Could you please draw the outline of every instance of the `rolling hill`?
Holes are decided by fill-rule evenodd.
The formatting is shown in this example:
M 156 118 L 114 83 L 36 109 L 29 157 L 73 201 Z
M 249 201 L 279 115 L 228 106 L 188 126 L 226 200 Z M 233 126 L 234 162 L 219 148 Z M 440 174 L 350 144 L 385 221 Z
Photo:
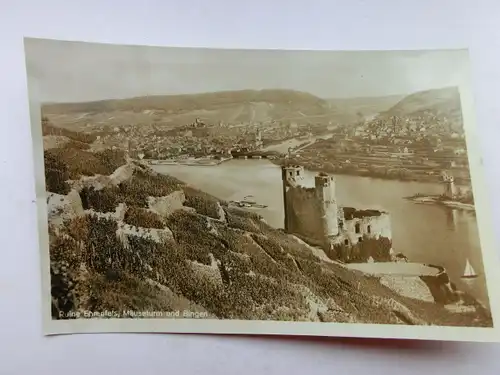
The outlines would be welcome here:
M 85 122 L 102 123 L 106 122 L 114 126 L 124 121 L 141 123 L 164 122 L 176 125 L 189 123 L 198 118 L 207 122 L 217 122 L 222 121 L 228 123 L 279 121 L 291 121 L 299 123 L 312 122 L 322 124 L 333 122 L 345 121 L 351 117 L 346 118 L 342 108 L 333 105 L 325 100 L 305 92 L 290 90 L 241 90 L 209 93 L 139 97 L 124 99 L 116 99 L 79 103 L 52 103 L 43 105 L 42 110 L 43 114 L 51 117 L 55 124 L 62 122 L 69 126 Z
M 343 98 L 334 98 L 327 101 L 346 117 L 353 120 L 357 120 L 379 114 L 380 113 L 389 109 L 399 102 L 405 96 L 401 95 L 389 95 L 391 96 L 371 97 Z
M 398 116 L 418 116 L 427 113 L 437 116 L 445 116 L 450 119 L 461 120 L 461 104 L 459 91 L 457 87 L 447 87 L 445 88 L 422 91 L 406 96 L 391 108 L 381 114 L 383 117 Z
M 127 124 L 150 125 L 154 123 L 175 126 L 183 125 L 194 122 L 196 118 L 209 123 L 223 122 L 228 123 L 269 122 L 273 121 L 292 122 L 299 124 L 348 124 L 378 115 L 381 119 L 397 116 L 417 116 L 426 112 L 432 115 L 446 116 L 455 123 L 461 123 L 460 99 L 457 88 L 444 88 L 418 92 L 404 97 L 400 96 L 324 99 L 305 92 L 290 90 L 247 90 L 178 95 L 166 95 L 139 97 L 124 99 L 115 99 L 78 103 L 52 103 L 43 105 L 42 110 L 43 114 L 49 117 L 55 126 L 78 130 L 89 125 L 106 125 L 112 127 Z
M 205 110 L 218 109 L 222 107 L 247 103 L 256 103 L 261 102 L 287 105 L 291 107 L 307 107 L 320 111 L 327 107 L 327 103 L 323 100 L 310 94 L 302 92 L 290 90 L 242 90 L 238 91 L 227 91 L 208 93 L 176 95 L 165 95 L 138 97 L 126 99 L 116 99 L 79 103 L 54 103 L 43 106 L 47 113 L 79 113 L 88 112 L 95 113 L 118 110 L 131 110 L 136 111 L 151 110 L 170 111 L 173 113 L 192 110 Z

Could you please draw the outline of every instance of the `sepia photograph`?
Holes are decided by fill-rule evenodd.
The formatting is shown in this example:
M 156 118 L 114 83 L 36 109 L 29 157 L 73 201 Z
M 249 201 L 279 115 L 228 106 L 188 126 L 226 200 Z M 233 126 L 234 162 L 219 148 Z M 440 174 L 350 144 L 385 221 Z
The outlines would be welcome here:
M 352 329 L 355 335 L 398 337 L 399 328 L 412 327 L 405 336 L 418 338 L 420 328 L 494 330 L 495 305 L 487 271 L 499 267 L 487 262 L 496 258 L 488 223 L 487 198 L 477 192 L 481 185 L 480 157 L 469 136 L 475 132 L 469 90 L 469 55 L 467 50 L 359 51 L 254 50 L 134 46 L 26 38 L 24 42 L 37 190 L 44 326 L 46 334 L 113 331 L 345 335 Z M 456 340 L 467 335 L 462 331 L 448 331 Z

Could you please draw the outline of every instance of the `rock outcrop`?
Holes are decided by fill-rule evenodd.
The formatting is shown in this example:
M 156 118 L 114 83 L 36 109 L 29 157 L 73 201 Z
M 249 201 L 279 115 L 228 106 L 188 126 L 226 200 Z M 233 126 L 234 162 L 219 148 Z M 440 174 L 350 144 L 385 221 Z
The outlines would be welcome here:
M 64 220 L 70 219 L 76 216 L 83 215 L 84 213 L 82 202 L 77 190 L 73 189 L 66 195 L 63 195 L 49 192 L 47 195 L 47 207 L 49 223 L 57 227 L 63 224 Z
M 139 227 L 128 224 L 121 222 L 118 223 L 118 228 L 116 231 L 116 235 L 122 242 L 125 248 L 129 248 L 129 241 L 130 237 L 139 237 L 159 243 L 163 243 L 167 241 L 173 240 L 173 235 L 171 230 L 167 227 L 159 229 L 157 228 L 149 228 Z
M 70 142 L 70 140 L 68 137 L 64 136 L 51 135 L 47 135 L 43 137 L 43 146 L 44 150 L 48 150 L 48 149 L 64 147 L 66 144 Z
M 146 167 L 140 163 L 132 161 L 119 167 L 109 176 L 100 175 L 88 176 L 82 176 L 77 180 L 69 181 L 70 184 L 75 190 L 80 191 L 84 188 L 93 188 L 96 190 L 101 190 L 105 188 L 118 185 L 132 178 L 135 171 L 143 171 Z M 151 171 L 148 173 L 157 173 L 152 171 Z
M 173 193 L 167 196 L 161 197 L 148 197 L 148 203 L 149 209 L 163 217 L 167 217 L 171 214 L 176 211 L 184 208 L 183 205 L 186 199 L 184 192 L 180 190 Z

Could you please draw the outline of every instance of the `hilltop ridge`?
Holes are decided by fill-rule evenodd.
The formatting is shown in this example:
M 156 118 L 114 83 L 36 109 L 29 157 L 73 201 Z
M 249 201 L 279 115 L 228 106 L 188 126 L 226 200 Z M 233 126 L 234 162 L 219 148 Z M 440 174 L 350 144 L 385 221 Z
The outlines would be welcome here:
M 173 113 L 195 110 L 208 110 L 236 104 L 266 102 L 272 104 L 283 104 L 295 106 L 309 106 L 319 111 L 328 107 L 326 101 L 311 94 L 295 90 L 273 89 L 264 89 L 262 90 L 243 90 L 225 91 L 190 94 L 168 95 L 155 95 L 118 99 L 113 99 L 76 103 L 50 103 L 43 106 L 44 112 L 50 114 L 92 112 L 96 113 L 117 110 L 132 110 L 136 111 L 149 110 L 169 111 Z
M 82 123 L 106 121 L 106 123 L 120 123 L 117 119 L 124 119 L 125 114 L 130 121 L 145 124 L 156 122 L 168 124 L 181 124 L 191 123 L 197 118 L 210 123 L 246 123 L 282 121 L 291 121 L 305 124 L 309 121 L 322 124 L 347 120 L 351 121 L 354 117 L 343 110 L 342 106 L 334 105 L 323 99 L 306 92 L 282 89 L 266 89 L 262 90 L 241 90 L 179 95 L 157 95 L 120 99 L 114 99 L 77 103 L 48 103 L 42 106 L 42 111 L 45 116 L 51 117 L 57 125 L 72 128 Z
M 391 116 L 409 117 L 413 117 L 425 114 L 431 114 L 440 117 L 447 117 L 453 120 L 461 119 L 461 108 L 460 95 L 458 87 L 444 87 L 444 88 L 421 91 L 406 96 L 388 110 L 381 113 L 380 118 L 387 118 Z

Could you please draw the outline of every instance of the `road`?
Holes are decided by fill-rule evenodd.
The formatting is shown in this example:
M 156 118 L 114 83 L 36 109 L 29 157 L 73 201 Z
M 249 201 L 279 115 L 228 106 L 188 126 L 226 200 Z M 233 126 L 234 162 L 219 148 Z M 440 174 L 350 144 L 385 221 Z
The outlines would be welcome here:
M 346 265 L 347 268 L 360 271 L 368 274 L 380 276 L 386 275 L 397 276 L 406 276 L 410 277 L 421 276 L 436 276 L 440 271 L 438 268 L 425 265 L 426 264 L 399 262 L 378 262 L 374 263 L 351 263 Z

